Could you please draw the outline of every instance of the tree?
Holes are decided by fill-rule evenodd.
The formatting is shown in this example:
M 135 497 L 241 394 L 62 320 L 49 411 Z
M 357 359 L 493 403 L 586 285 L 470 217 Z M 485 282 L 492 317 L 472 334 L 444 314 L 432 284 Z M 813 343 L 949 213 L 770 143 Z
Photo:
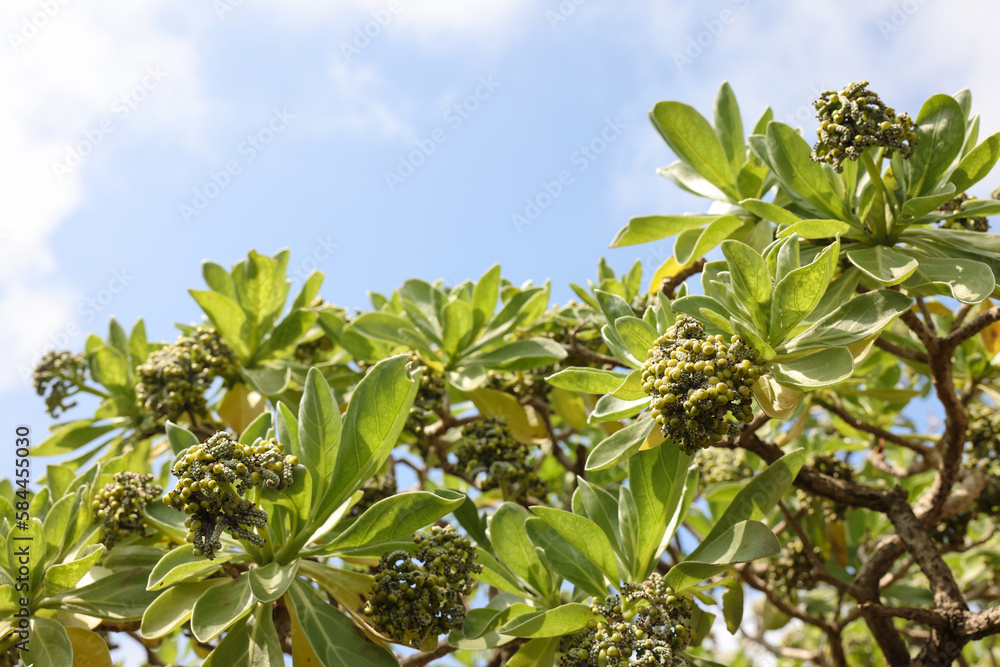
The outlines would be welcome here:
M 0 639 L 7 663 L 63 667 L 82 657 L 110 665 L 110 642 L 138 641 L 153 665 L 185 660 L 194 651 L 208 666 L 281 664 L 286 653 L 296 665 L 421 665 L 454 658 L 468 665 L 752 665 L 752 654 L 732 655 L 730 632 L 790 664 L 983 665 L 999 630 L 994 530 L 1000 508 L 999 309 L 996 305 L 1000 236 L 988 233 L 987 216 L 1000 212 L 1000 200 L 968 196 L 1000 157 L 1000 134 L 980 142 L 969 91 L 930 97 L 914 120 L 889 108 L 862 82 L 820 96 L 816 146 L 766 111 L 747 138 L 732 89 L 722 84 L 711 124 L 690 105 L 661 101 L 650 114 L 654 126 L 679 159 L 660 172 L 687 192 L 713 200 L 708 213 L 633 217 L 612 242 L 619 247 L 676 236 L 673 255 L 644 286 L 640 263 L 619 277 L 601 259 L 596 282 L 571 286 L 580 301 L 550 306 L 550 285 L 512 285 L 495 265 L 477 281 L 451 285 L 411 279 L 390 295 L 371 294 L 372 309 L 351 314 L 319 297 L 323 274 L 313 272 L 288 306 L 287 250 L 271 257 L 253 252 L 230 269 L 204 263 L 205 290 L 190 291 L 206 317 L 171 343 L 148 342 L 141 319 L 128 333 L 112 319 L 105 339 L 92 334 L 83 353 L 51 352 L 36 369 L 36 387 L 54 418 L 82 391 L 100 400 L 91 417 L 56 424 L 31 457 L 61 456 L 32 492 L 27 475 L 0 482 Z M 940 432 L 926 433 L 910 417 L 929 406 L 944 418 Z

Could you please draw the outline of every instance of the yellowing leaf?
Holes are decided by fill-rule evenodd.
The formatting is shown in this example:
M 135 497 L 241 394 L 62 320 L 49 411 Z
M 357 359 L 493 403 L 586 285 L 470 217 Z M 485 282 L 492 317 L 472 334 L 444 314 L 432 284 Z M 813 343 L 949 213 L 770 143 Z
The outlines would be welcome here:
M 831 548 L 832 554 L 841 566 L 847 566 L 847 553 L 846 532 L 843 520 L 834 520 L 827 523 L 827 535 Z
M 86 629 L 74 627 L 65 627 L 66 632 L 73 647 L 73 667 L 114 667 L 107 644 L 98 634 Z
M 671 278 L 687 267 L 679 264 L 672 255 L 656 270 L 651 279 L 649 289 L 649 293 L 654 293 L 659 291 L 663 280 Z
M 1000 322 L 995 322 L 980 331 L 980 338 L 989 355 L 993 356 L 1000 352 Z M 979 306 L 980 313 L 985 311 L 992 307 L 992 303 L 988 298 Z
M 573 392 L 558 388 L 553 388 L 550 398 L 553 408 L 558 415 L 570 426 L 578 430 L 584 430 L 588 427 L 587 420 L 587 410 L 581 398 Z
M 535 444 L 546 439 L 547 435 L 545 426 L 535 410 L 530 406 L 522 406 L 513 395 L 497 390 L 482 388 L 469 393 L 470 398 L 484 417 L 496 417 L 505 419 L 515 438 L 520 442 L 527 444 Z
M 292 656 L 293 667 L 322 667 L 322 664 L 310 645 L 301 628 L 298 622 L 294 609 L 290 604 L 291 632 Z
M 249 424 L 266 410 L 266 400 L 261 394 L 249 388 L 244 383 L 239 383 L 229 390 L 219 406 L 218 411 L 226 425 L 241 434 Z
M 658 428 L 654 427 L 644 441 L 639 451 L 643 451 L 653 449 L 660 446 L 666 439 Z

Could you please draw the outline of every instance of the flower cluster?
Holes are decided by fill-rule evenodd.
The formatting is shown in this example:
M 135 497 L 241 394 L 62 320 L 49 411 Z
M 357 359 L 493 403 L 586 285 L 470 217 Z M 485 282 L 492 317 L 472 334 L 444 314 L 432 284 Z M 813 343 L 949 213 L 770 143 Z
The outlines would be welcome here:
M 700 469 L 699 485 L 703 488 L 716 483 L 736 482 L 748 479 L 753 476 L 754 470 L 749 464 L 744 450 L 715 447 L 710 447 L 699 451 L 695 457 L 695 462 Z
M 294 467 L 299 462 L 295 455 L 282 455 L 283 446 L 273 439 L 253 445 L 239 443 L 226 433 L 220 431 L 204 443 L 190 448 L 179 459 L 171 471 L 179 480 L 175 488 L 164 496 L 164 502 L 173 508 L 191 515 L 185 524 L 189 529 L 187 539 L 194 544 L 195 554 L 214 559 L 214 553 L 222 548 L 220 537 L 224 530 L 236 539 L 242 539 L 261 547 L 265 541 L 251 529 L 266 527 L 267 513 L 242 496 L 252 488 L 281 490 L 292 484 Z
M 117 541 L 131 534 L 145 535 L 145 526 L 143 510 L 148 503 L 156 499 L 162 491 L 162 486 L 150 483 L 153 479 L 153 475 L 145 475 L 128 472 L 122 472 L 115 474 L 113 483 L 109 483 L 96 493 L 92 506 L 92 517 L 102 524 L 101 542 L 110 550 Z
M 753 418 L 751 388 L 761 372 L 758 355 L 742 338 L 733 335 L 730 346 L 723 343 L 722 336 L 706 336 L 702 325 L 692 317 L 678 314 L 675 324 L 656 340 L 642 369 L 642 387 L 651 398 L 652 413 L 664 436 L 678 444 L 684 452 L 690 454 L 738 431 L 736 424 L 729 421 L 728 414 L 746 423 Z
M 462 430 L 463 437 L 455 452 L 457 458 L 456 471 L 472 479 L 485 472 L 486 476 L 480 488 L 484 491 L 496 488 L 513 489 L 515 496 L 525 494 L 538 498 L 544 498 L 548 491 L 547 486 L 534 469 L 534 460 L 529 457 L 529 448 L 515 439 L 505 420 L 498 418 L 479 419 L 464 426 Z
M 604 603 L 592 605 L 592 611 L 604 618 L 590 622 L 586 629 L 564 638 L 561 644 L 561 667 L 622 667 L 629 665 L 668 667 L 680 667 L 688 663 L 679 655 L 689 644 L 691 637 L 686 621 L 691 617 L 690 603 L 686 597 L 674 594 L 659 574 L 655 573 L 641 584 L 627 583 L 622 586 L 622 597 L 615 595 L 607 597 Z
M 38 396 L 45 396 L 46 410 L 50 416 L 57 417 L 59 413 L 75 406 L 75 402 L 67 403 L 68 399 L 80 391 L 86 379 L 87 365 L 84 355 L 71 353 L 67 351 L 48 351 L 33 370 L 34 387 Z
M 158 421 L 170 420 L 176 422 L 185 414 L 195 419 L 207 417 L 205 392 L 217 376 L 228 380 L 234 377 L 236 370 L 234 355 L 216 331 L 199 326 L 190 336 L 182 336 L 173 344 L 151 353 L 148 359 L 137 368 L 138 380 L 136 387 L 137 398 L 141 406 L 152 413 Z
M 429 531 L 416 533 L 413 539 L 418 548 L 413 555 L 401 550 L 394 551 L 383 556 L 379 563 L 364 612 L 378 630 L 395 642 L 417 647 L 463 625 L 466 612 L 462 597 L 470 593 L 473 587 L 473 575 L 481 571 L 482 567 L 475 563 L 475 546 L 451 526 L 443 528 L 432 526 Z
M 898 150 L 904 159 L 912 156 L 917 140 L 914 123 L 907 114 L 897 115 L 894 110 L 883 103 L 877 94 L 867 88 L 869 82 L 863 81 L 849 85 L 841 91 L 825 90 L 814 104 L 820 125 L 817 131 L 819 139 L 811 153 L 812 161 L 830 163 L 838 173 L 843 171 L 842 163 L 846 157 L 856 162 L 868 148 L 875 146 L 885 147 L 887 156 Z
M 973 217 L 959 217 L 943 220 L 941 224 L 941 228 L 952 228 L 957 225 L 969 231 L 984 232 L 989 232 L 989 225 L 988 218 L 983 216 L 975 216 Z M 938 207 L 937 211 L 944 214 L 952 214 L 960 212 L 964 203 L 977 198 L 971 197 L 965 193 L 962 193 Z
M 324 335 L 315 339 L 298 344 L 294 349 L 293 354 L 295 361 L 306 366 L 311 366 L 321 362 L 329 360 L 334 349 L 333 341 Z

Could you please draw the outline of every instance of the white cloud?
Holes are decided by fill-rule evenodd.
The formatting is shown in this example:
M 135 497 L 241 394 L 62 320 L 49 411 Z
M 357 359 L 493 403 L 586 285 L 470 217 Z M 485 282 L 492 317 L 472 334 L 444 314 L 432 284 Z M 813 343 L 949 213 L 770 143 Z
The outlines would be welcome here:
M 9 1 L 0 5 L 0 52 L 0 88 L 9 92 L 0 108 L 0 141 L 6 148 L 5 160 L 0 163 L 0 297 L 0 320 L 20 324 L 6 328 L 1 345 L 12 354 L 0 369 L 0 392 L 20 383 L 16 367 L 33 362 L 33 355 L 54 345 L 52 338 L 74 320 L 74 305 L 80 301 L 80 293 L 66 281 L 53 278 L 57 268 L 50 243 L 61 221 L 83 201 L 85 180 L 99 167 L 101 151 L 109 144 L 151 132 L 165 132 L 193 145 L 206 107 L 199 89 L 196 51 L 184 34 L 163 26 L 160 11 L 169 4 L 165 0 L 140 3 L 117 0 L 99 6 L 55 0 L 45 2 Z

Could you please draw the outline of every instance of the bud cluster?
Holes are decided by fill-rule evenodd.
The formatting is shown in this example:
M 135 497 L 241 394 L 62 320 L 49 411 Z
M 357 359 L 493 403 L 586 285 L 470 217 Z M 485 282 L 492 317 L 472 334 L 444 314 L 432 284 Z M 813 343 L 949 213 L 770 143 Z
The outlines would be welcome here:
M 611 595 L 601 604 L 593 604 L 592 611 L 604 619 L 589 622 L 586 629 L 564 638 L 561 644 L 560 667 L 623 667 L 630 665 L 669 667 L 681 667 L 687 663 L 680 655 L 692 639 L 686 622 L 691 616 L 690 603 L 686 597 L 674 593 L 657 572 L 641 584 L 627 583 L 622 586 L 623 596 Z
M 458 473 L 473 479 L 485 471 L 486 477 L 480 488 L 484 491 L 496 488 L 520 490 L 515 495 L 525 494 L 538 498 L 544 498 L 548 491 L 547 486 L 534 469 L 535 462 L 529 455 L 529 448 L 515 439 L 505 420 L 501 418 L 487 418 L 474 421 L 464 426 L 462 430 L 463 437 L 456 450 L 457 463 L 455 468 Z
M 812 150 L 811 157 L 813 161 L 830 163 L 838 173 L 843 171 L 842 162 L 846 157 L 856 162 L 868 148 L 875 146 L 885 147 L 887 156 L 898 150 L 904 159 L 912 156 L 917 140 L 914 123 L 907 114 L 896 115 L 895 111 L 883 103 L 877 94 L 867 89 L 868 81 L 862 81 L 850 85 L 841 91 L 825 90 L 814 104 L 820 125 L 817 131 L 819 139 Z
M 267 527 L 268 514 L 242 495 L 252 488 L 281 490 L 292 484 L 294 467 L 299 462 L 295 455 L 282 455 L 283 446 L 273 439 L 253 445 L 239 443 L 226 433 L 220 431 L 204 443 L 190 448 L 179 459 L 171 472 L 179 480 L 175 488 L 164 496 L 164 502 L 173 508 L 191 515 L 185 524 L 189 529 L 187 539 L 194 544 L 195 554 L 214 559 L 214 553 L 222 548 L 220 537 L 224 530 L 236 539 L 242 539 L 261 547 L 265 541 L 251 529 Z
M 217 376 L 229 380 L 237 373 L 233 354 L 217 332 L 200 326 L 189 336 L 182 336 L 174 343 L 151 353 L 148 359 L 137 368 L 138 379 L 136 393 L 140 406 L 152 412 L 158 421 L 168 420 L 176 422 L 185 414 L 196 418 L 207 417 L 206 401 L 204 394 Z
M 508 372 L 488 371 L 485 387 L 509 393 L 521 398 L 534 397 L 543 399 L 552 391 L 552 386 L 547 383 L 545 378 L 556 370 L 552 365 L 525 371 Z
M 435 412 L 444 409 L 444 401 L 447 391 L 447 387 L 442 377 L 426 364 L 416 352 L 409 352 L 408 369 L 411 373 L 421 372 L 421 379 L 414 402 L 410 409 L 404 428 L 405 432 L 415 439 L 417 452 L 425 459 L 429 453 L 424 436 L 424 428 Z
M 78 392 L 86 380 L 87 372 L 87 363 L 84 354 L 73 354 L 67 351 L 48 351 L 33 370 L 34 387 L 38 396 L 45 396 L 46 410 L 50 416 L 57 417 L 59 413 L 75 406 L 75 402 L 67 403 L 68 399 Z
M 135 533 L 145 535 L 144 509 L 147 504 L 157 498 L 162 491 L 162 486 L 150 483 L 153 479 L 153 475 L 145 475 L 129 472 L 121 472 L 115 474 L 113 483 L 109 483 L 96 493 L 92 506 L 92 517 L 102 523 L 101 541 L 107 549 L 111 549 L 117 541 Z
M 981 403 L 973 403 L 968 408 L 969 421 L 967 435 L 971 450 L 966 460 L 966 465 L 982 472 L 989 476 L 989 480 L 978 496 L 976 502 L 976 508 L 986 514 L 1000 517 L 1000 412 Z
M 700 471 L 699 483 L 702 488 L 718 483 L 736 482 L 751 478 L 754 472 L 753 468 L 749 465 L 745 451 L 741 449 L 731 449 L 719 447 L 710 447 L 700 450 L 695 457 L 695 462 L 698 466 Z
M 296 362 L 306 366 L 310 366 L 330 359 L 331 353 L 334 349 L 333 341 L 324 335 L 315 339 L 298 344 L 293 351 L 293 357 Z
M 746 423 L 753 418 L 751 388 L 761 372 L 758 355 L 741 337 L 733 336 L 728 346 L 720 335 L 706 336 L 702 324 L 688 315 L 678 315 L 675 324 L 656 340 L 642 369 L 642 387 L 651 398 L 652 413 L 664 436 L 678 444 L 683 451 L 690 454 L 738 431 L 737 425 L 729 421 L 728 414 Z
M 852 466 L 838 458 L 831 452 L 814 452 L 807 458 L 807 465 L 817 472 L 834 478 L 850 482 L 854 479 L 855 470 Z M 842 503 L 829 502 L 810 495 L 800 489 L 795 492 L 798 499 L 812 513 L 816 503 L 820 503 L 825 520 L 830 521 L 843 519 L 848 508 Z
M 418 550 L 411 556 L 407 551 L 398 550 L 384 555 L 378 565 L 364 613 L 378 630 L 395 642 L 417 647 L 440 635 L 463 626 L 466 611 L 462 596 L 469 594 L 473 587 L 473 575 L 480 572 L 482 567 L 475 563 L 475 546 L 451 526 L 444 527 L 432 526 L 429 531 L 416 533 L 413 538 Z
M 975 516 L 975 510 L 965 510 L 953 516 L 940 521 L 929 529 L 929 533 L 932 539 L 936 542 L 947 548 L 963 546 L 970 522 Z
M 982 232 L 989 232 L 989 225 L 988 218 L 981 216 L 975 216 L 973 217 L 960 217 L 943 220 L 941 224 L 941 228 L 952 228 L 957 225 L 969 231 Z M 963 203 L 977 198 L 971 197 L 965 193 L 961 193 L 954 198 L 946 202 L 938 207 L 937 211 L 944 214 L 951 214 L 961 212 Z
M 816 584 L 813 575 L 813 567 L 802 541 L 798 538 L 794 538 L 783 545 L 781 552 L 775 561 L 767 571 L 767 578 L 772 589 L 787 598 L 796 599 L 798 590 L 808 590 L 814 588 Z
M 389 475 L 381 475 L 372 478 L 365 482 L 362 488 L 362 497 L 350 510 L 349 516 L 356 517 L 361 515 L 369 508 L 376 503 L 384 499 L 395 495 L 397 491 L 397 485 L 395 479 Z

